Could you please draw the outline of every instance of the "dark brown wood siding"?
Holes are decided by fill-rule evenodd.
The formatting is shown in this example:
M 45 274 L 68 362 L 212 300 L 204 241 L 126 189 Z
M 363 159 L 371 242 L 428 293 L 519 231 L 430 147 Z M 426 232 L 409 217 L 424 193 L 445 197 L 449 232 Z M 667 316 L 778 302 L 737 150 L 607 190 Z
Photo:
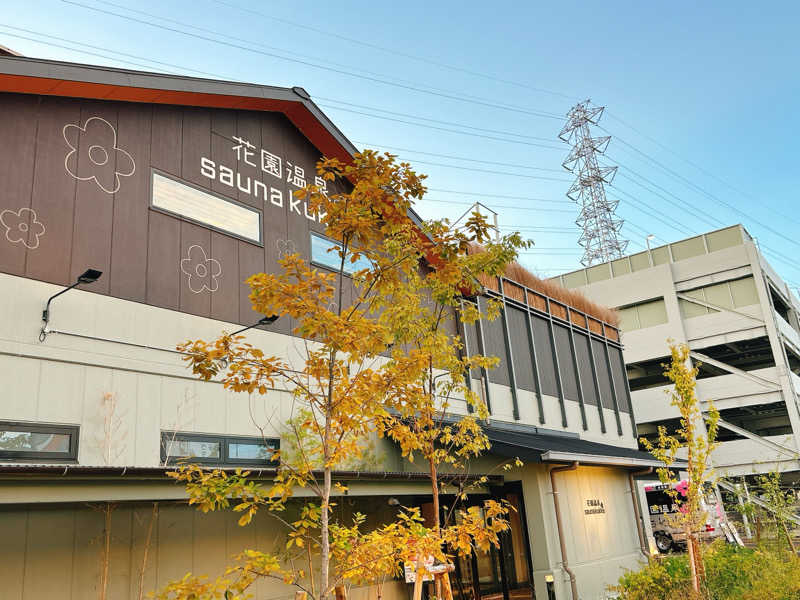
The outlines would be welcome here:
M 66 286 L 88 267 L 103 270 L 103 277 L 85 290 L 248 326 L 260 318 L 251 308 L 245 279 L 254 273 L 279 271 L 278 259 L 293 250 L 310 259 L 310 232 L 324 229 L 302 203 L 292 202 L 292 192 L 299 188 L 287 179 L 290 168 L 300 167 L 307 183 L 314 183 L 315 165 L 322 155 L 282 113 L 257 112 L 59 98 L 0 93 L 0 271 Z M 151 181 L 153 169 L 188 184 L 261 211 L 262 245 L 150 208 Z M 202 174 L 200 160 L 204 157 L 234 170 L 233 186 Z M 261 169 L 261 148 L 282 158 L 280 178 Z M 293 324 L 283 318 L 269 328 L 288 334 Z M 235 149 L 241 139 L 252 146 L 245 162 Z M 204 261 L 205 270 L 184 272 L 199 260 Z M 352 298 L 352 283 L 346 281 L 344 298 Z

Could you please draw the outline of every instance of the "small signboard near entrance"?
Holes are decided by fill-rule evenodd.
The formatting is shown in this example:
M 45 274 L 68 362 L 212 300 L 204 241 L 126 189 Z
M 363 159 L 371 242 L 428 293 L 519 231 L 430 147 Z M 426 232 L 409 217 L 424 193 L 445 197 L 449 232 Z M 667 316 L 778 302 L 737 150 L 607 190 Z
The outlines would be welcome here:
M 605 514 L 605 509 L 603 501 L 599 499 L 586 499 L 584 509 L 584 514 L 587 515 Z

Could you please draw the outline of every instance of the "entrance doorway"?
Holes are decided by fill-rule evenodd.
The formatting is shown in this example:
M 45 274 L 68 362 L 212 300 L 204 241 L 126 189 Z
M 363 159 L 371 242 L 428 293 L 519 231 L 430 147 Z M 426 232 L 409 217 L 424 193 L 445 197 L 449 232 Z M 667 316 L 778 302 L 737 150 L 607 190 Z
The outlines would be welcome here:
M 508 501 L 512 509 L 507 516 L 511 529 L 500 535 L 500 548 L 492 547 L 488 553 L 477 551 L 467 558 L 456 557 L 453 589 L 455 600 L 534 600 L 535 596 L 532 575 L 532 564 L 521 484 L 516 481 L 491 489 L 491 499 Z M 482 499 L 477 499 L 466 506 L 481 506 Z

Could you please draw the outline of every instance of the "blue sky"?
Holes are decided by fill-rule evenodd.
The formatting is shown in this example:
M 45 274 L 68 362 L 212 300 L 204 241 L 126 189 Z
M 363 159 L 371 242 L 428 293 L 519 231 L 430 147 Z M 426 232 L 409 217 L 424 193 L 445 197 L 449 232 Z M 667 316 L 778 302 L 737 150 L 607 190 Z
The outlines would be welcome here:
M 740 222 L 755 236 L 780 274 L 793 285 L 800 284 L 797 196 L 794 179 L 800 157 L 798 109 L 800 47 L 796 44 L 800 7 L 797 3 L 708 2 L 704 3 L 584 2 L 349 2 L 209 0 L 126 3 L 122 0 L 36 0 L 17 4 L 0 18 L 0 43 L 30 56 L 224 78 L 274 85 L 304 87 L 357 146 L 391 150 L 429 175 L 429 198 L 417 208 L 424 217 L 457 217 L 477 199 L 497 211 L 503 230 L 518 228 L 537 245 L 520 261 L 543 276 L 579 267 L 577 206 L 564 197 L 572 178 L 560 165 L 569 148 L 557 139 L 566 112 L 576 101 L 588 98 L 608 108 L 595 135 L 613 135 L 605 162 L 621 166 L 609 194 L 621 200 L 617 213 L 626 220 L 622 235 L 631 241 L 629 252 L 640 250 L 649 232 L 661 243 Z

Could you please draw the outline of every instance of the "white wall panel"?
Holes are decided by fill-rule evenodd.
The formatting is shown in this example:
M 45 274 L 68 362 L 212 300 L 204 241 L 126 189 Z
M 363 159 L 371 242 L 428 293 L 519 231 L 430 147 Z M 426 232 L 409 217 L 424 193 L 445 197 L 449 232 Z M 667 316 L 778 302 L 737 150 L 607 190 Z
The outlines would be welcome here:
M 3 398 L 0 407 L 3 418 L 11 420 L 33 421 L 37 419 L 37 413 L 40 376 L 42 361 L 30 360 L 7 355 L 0 357 L 0 378 L 3 382 Z

